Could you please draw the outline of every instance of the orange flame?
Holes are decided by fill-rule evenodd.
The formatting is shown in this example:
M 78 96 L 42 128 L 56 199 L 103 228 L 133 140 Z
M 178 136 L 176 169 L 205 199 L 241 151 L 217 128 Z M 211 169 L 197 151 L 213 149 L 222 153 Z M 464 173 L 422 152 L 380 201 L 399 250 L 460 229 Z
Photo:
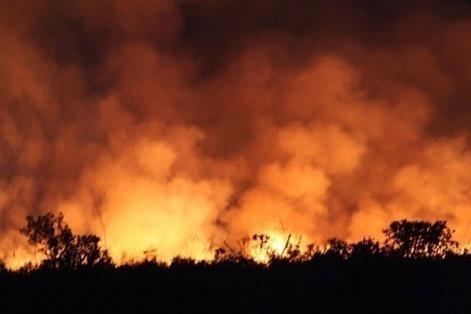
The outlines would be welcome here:
M 75 233 L 97 233 L 116 262 L 142 258 L 144 250 L 155 249 L 158 258 L 167 261 L 178 255 L 209 260 L 217 246 L 257 233 L 267 233 L 273 241 L 271 248 L 279 254 L 285 236 L 277 231 L 281 228 L 302 236 L 303 241 L 320 243 L 334 236 L 355 241 L 369 235 L 381 239 L 381 231 L 392 219 L 447 219 L 458 241 L 466 244 L 471 238 L 471 149 L 469 145 L 469 117 L 471 34 L 470 10 L 451 5 L 445 10 L 404 5 L 404 15 L 393 16 L 387 26 L 354 14 L 349 4 L 325 4 L 303 17 L 290 7 L 284 12 L 256 1 L 237 11 L 217 1 L 191 1 L 197 9 L 191 11 L 179 2 L 157 1 L 116 2 L 76 0 L 59 10 L 51 9 L 49 0 L 27 5 L 10 1 L 0 4 L 0 33 L 3 48 L 0 52 L 0 233 L 0 254 L 14 268 L 35 255 L 18 231 L 27 215 L 53 210 L 62 211 Z M 56 27 L 61 21 L 70 21 L 71 27 Z M 253 257 L 263 262 L 267 257 L 254 252 Z M 103 195 L 102 202 L 96 202 L 96 195 Z M 207 25 L 223 25 L 218 30 Z M 246 12 L 234 17 L 233 12 Z

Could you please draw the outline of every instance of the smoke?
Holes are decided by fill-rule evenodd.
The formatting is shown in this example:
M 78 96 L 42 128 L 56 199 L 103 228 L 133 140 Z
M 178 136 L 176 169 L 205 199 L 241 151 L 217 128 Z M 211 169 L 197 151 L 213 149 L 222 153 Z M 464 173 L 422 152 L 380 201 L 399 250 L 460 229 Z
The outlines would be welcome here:
M 18 232 L 27 215 L 61 210 L 74 231 L 97 233 L 116 261 L 141 257 L 144 250 L 156 249 L 159 257 L 167 260 L 177 255 L 208 259 L 216 246 L 256 233 L 301 235 L 304 241 L 321 241 L 334 236 L 357 240 L 365 236 L 381 237 L 381 231 L 392 219 L 446 219 L 456 231 L 456 238 L 466 244 L 471 238 L 471 148 L 469 144 L 471 80 L 471 8 L 464 2 L 433 4 L 426 2 L 359 2 L 354 5 L 338 1 L 113 1 L 74 0 L 58 6 L 54 1 L 30 1 L 5 1 L 0 4 L 0 144 L 0 253 L 13 266 L 31 257 L 32 251 Z

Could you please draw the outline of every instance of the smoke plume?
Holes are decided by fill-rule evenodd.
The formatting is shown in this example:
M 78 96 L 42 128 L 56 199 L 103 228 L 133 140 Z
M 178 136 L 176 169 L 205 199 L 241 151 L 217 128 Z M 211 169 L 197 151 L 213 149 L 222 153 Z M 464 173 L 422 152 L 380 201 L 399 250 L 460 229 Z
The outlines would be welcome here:
M 381 231 L 392 219 L 446 219 L 456 231 L 456 238 L 464 244 L 471 240 L 471 151 L 469 140 L 471 109 L 471 8 L 466 2 L 386 1 L 290 1 L 282 0 L 238 1 L 220 0 L 144 1 L 100 1 L 74 0 L 59 4 L 52 0 L 28 1 L 1 1 L 0 6 L 0 221 L 0 253 L 12 265 L 31 258 L 32 251 L 18 232 L 26 217 L 49 211 L 62 211 L 74 231 L 97 233 L 116 261 L 141 257 L 143 250 L 156 249 L 158 257 L 167 260 L 177 255 L 208 259 L 216 246 L 256 233 L 300 235 L 306 242 L 323 240 L 335 236 L 357 241 L 365 236 L 381 237 Z

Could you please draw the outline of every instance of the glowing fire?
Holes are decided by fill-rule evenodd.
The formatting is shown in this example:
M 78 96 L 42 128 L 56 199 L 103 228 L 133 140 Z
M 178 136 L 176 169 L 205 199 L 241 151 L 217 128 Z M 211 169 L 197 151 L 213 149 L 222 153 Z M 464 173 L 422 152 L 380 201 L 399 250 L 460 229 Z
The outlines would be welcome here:
M 96 2 L 77 0 L 62 10 L 48 10 L 49 0 L 25 6 L 10 0 L 0 4 L 0 87 L 0 256 L 15 267 L 35 254 L 18 231 L 27 215 L 59 210 L 76 233 L 96 233 L 116 261 L 142 258 L 145 250 L 154 249 L 158 258 L 167 261 L 178 255 L 202 259 L 212 258 L 214 249 L 229 239 L 234 242 L 258 232 L 269 234 L 273 252 L 282 254 L 287 237 L 274 226 L 283 225 L 294 234 L 302 235 L 305 243 L 321 243 L 330 237 L 350 238 L 353 242 L 369 235 L 381 240 L 383 228 L 396 219 L 447 219 L 458 241 L 466 244 L 471 238 L 471 151 L 469 141 L 470 57 L 470 40 L 462 39 L 471 33 L 470 20 L 441 16 L 442 12 L 419 7 L 402 16 L 395 16 L 388 27 L 369 25 L 360 16 L 350 16 L 347 4 L 333 10 L 329 4 L 301 17 L 299 23 L 287 23 L 297 11 L 272 10 L 256 0 L 240 10 L 228 9 L 217 1 L 194 1 L 199 10 L 185 10 L 180 1 Z M 264 262 L 269 256 L 253 248 L 253 257 Z M 50 27 L 65 20 L 73 24 L 70 28 Z M 346 16 L 339 19 L 329 16 L 334 12 L 345 12 Z M 344 21 L 358 26 L 345 33 Z M 363 33 L 375 27 L 378 37 Z M 219 29 L 208 29 L 207 25 L 227 25 Z M 231 16 L 238 12 L 247 12 L 246 16 Z M 249 34 L 243 24 L 254 28 Z M 96 203 L 96 195 L 104 196 Z
M 272 256 L 282 256 L 285 252 L 287 248 L 287 244 L 289 240 L 289 236 L 279 232 L 269 232 L 259 234 L 264 238 L 262 239 L 258 239 L 250 243 L 248 250 L 249 256 L 253 258 L 256 262 L 261 263 L 266 263 L 270 260 Z

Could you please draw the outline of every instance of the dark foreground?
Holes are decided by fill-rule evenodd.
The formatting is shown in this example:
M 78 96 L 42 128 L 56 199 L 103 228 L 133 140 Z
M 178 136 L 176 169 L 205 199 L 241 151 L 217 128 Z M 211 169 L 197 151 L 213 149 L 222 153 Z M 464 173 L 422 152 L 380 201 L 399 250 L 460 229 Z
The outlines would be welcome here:
M 27 218 L 27 225 L 20 230 L 44 257 L 40 265 L 34 267 L 30 265 L 16 272 L 0 271 L 0 313 L 202 313 L 448 313 L 471 313 L 471 254 L 467 251 L 461 251 L 445 221 L 394 221 L 384 231 L 385 239 L 383 243 L 367 238 L 353 244 L 337 239 L 329 239 L 325 249 L 309 244 L 305 251 L 300 250 L 299 242 L 293 241 L 291 235 L 287 237 L 284 249 L 280 252 L 272 249 L 269 235 L 257 234 L 242 243 L 241 249 L 235 250 L 228 245 L 215 250 L 214 262 L 208 263 L 197 263 L 191 260 L 176 257 L 170 266 L 158 264 L 152 254 L 139 264 L 116 267 L 106 251 L 99 246 L 99 238 L 94 235 L 75 235 L 65 223 L 61 214 L 48 213 L 41 216 Z M 249 247 L 256 248 L 270 258 L 265 266 L 254 263 Z
M 151 263 L 110 269 L 77 270 L 70 272 L 51 270 L 37 270 L 32 272 L 16 273 L 3 272 L 0 276 L 0 313 L 226 313 L 442 313 L 471 313 L 471 260 L 467 257 L 457 257 L 444 260 L 419 260 L 370 258 L 345 260 L 325 258 L 303 263 L 276 263 L 270 267 L 236 263 L 196 264 L 184 262 L 176 263 L 168 268 Z

